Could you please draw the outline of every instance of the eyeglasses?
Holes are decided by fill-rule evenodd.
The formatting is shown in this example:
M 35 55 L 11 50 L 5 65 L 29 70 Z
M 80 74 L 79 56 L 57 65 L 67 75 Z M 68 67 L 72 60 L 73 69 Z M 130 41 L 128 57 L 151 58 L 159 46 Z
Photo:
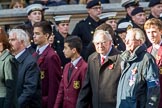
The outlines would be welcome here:
M 103 10 L 103 7 L 93 7 L 90 9 L 97 10 Z

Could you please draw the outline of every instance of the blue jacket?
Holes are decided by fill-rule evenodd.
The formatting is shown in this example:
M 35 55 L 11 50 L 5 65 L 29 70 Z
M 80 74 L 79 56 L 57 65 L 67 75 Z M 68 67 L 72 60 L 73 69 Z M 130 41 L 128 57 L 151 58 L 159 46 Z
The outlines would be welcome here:
M 147 54 L 145 45 L 141 46 L 140 46 L 135 49 L 132 55 L 127 51 L 123 52 L 121 55 L 122 60 L 124 60 L 121 63 L 122 74 L 120 78 L 117 93 L 117 104 L 116 108 L 157 108 L 160 94 L 159 77 L 158 79 L 159 70 L 153 57 L 152 55 L 148 53 Z
M 18 102 L 19 108 L 41 108 L 41 93 L 40 76 L 40 71 L 38 65 L 37 67 L 37 63 L 32 56 L 28 51 L 29 50 L 25 50 L 17 59 L 17 60 L 19 64 L 18 71 L 18 75 L 17 92 Z

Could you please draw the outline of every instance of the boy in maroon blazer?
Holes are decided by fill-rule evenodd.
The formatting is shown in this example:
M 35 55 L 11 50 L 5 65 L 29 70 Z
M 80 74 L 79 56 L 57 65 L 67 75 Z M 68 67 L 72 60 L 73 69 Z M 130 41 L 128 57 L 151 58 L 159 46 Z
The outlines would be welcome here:
M 64 49 L 63 51 L 66 58 L 70 58 L 71 60 L 71 62 L 65 65 L 65 67 L 63 73 L 63 77 L 60 84 L 59 89 L 55 103 L 54 108 L 76 108 L 76 104 L 79 92 L 82 86 L 86 71 L 87 71 L 87 64 L 80 55 L 82 48 L 82 43 L 80 38 L 76 36 L 71 36 L 66 38 L 65 37 L 64 44 Z
M 162 21 L 160 19 L 154 18 L 152 18 L 150 19 L 145 22 L 144 28 L 148 38 L 152 44 L 152 46 L 151 46 L 146 50 L 153 55 L 156 60 L 156 64 L 157 64 L 160 70 L 159 78 L 160 82 L 160 99 L 158 108 L 162 108 L 162 37 L 161 39 L 162 31 Z
M 38 58 L 37 62 L 40 68 L 41 75 L 42 93 L 42 108 L 53 108 L 53 104 L 54 105 L 58 90 L 61 79 L 62 74 L 61 67 L 61 61 L 59 57 L 55 52 L 50 46 L 48 42 L 48 38 L 52 35 L 52 28 L 48 21 L 43 21 L 34 24 L 34 34 L 33 39 L 34 37 L 34 42 L 37 46 L 37 50 L 36 48 L 37 53 L 38 53 L 36 58 Z

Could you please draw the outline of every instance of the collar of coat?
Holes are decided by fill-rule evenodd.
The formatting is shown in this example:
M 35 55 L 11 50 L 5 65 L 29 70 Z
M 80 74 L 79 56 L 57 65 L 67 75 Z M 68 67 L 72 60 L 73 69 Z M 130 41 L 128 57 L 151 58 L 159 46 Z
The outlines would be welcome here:
M 0 59 L 3 60 L 9 55 L 9 51 L 7 51 L 7 49 L 3 51 L 1 55 Z
M 108 56 L 105 60 L 106 63 L 108 60 L 112 60 L 110 61 L 115 62 L 117 58 L 116 54 L 117 55 L 121 53 L 115 48 L 114 47 L 113 45 L 112 48 Z M 100 54 L 96 52 L 92 58 L 92 60 L 98 60 L 100 58 Z
M 138 54 L 139 55 L 145 51 L 145 53 L 147 48 L 145 44 L 144 44 L 140 46 L 139 46 L 136 48 L 135 49 L 131 55 L 130 56 L 130 52 L 126 50 L 127 51 L 125 51 L 119 56 L 125 61 L 129 61 L 127 62 L 132 61 L 133 61 L 138 58 Z

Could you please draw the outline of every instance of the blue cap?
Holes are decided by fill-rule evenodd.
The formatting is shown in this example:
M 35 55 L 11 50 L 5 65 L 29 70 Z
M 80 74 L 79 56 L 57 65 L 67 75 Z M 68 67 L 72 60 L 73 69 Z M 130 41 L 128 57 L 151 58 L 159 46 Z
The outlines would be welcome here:
M 97 5 L 100 5 L 101 7 L 101 2 L 98 0 L 92 0 L 88 2 L 86 6 L 86 8 L 91 8 Z
M 132 17 L 133 16 L 139 13 L 144 12 L 145 12 L 142 7 L 136 7 L 131 13 Z
M 158 4 L 162 4 L 162 0 L 150 0 L 149 5 L 147 6 L 152 7 Z

